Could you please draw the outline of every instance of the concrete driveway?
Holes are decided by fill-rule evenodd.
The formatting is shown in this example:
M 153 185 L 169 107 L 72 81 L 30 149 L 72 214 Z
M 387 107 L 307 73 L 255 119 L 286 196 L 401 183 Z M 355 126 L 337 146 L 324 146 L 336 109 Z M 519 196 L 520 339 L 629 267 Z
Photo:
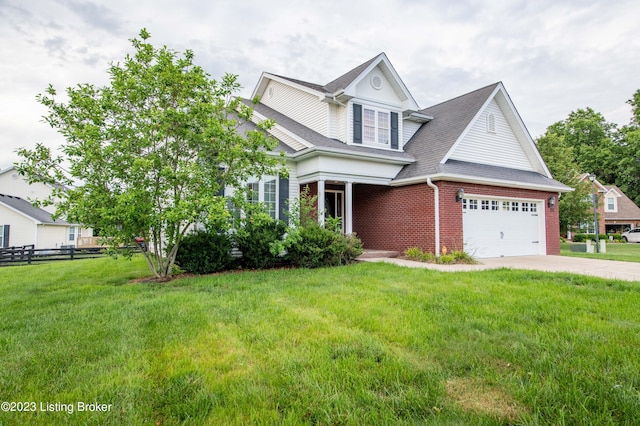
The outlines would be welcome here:
M 471 271 L 506 268 L 515 269 L 524 269 L 554 272 L 566 272 L 612 279 L 640 282 L 640 263 L 558 256 L 519 256 L 515 257 L 508 257 L 481 259 L 478 265 L 441 265 L 418 262 L 397 258 L 365 258 L 361 261 L 380 261 L 404 266 L 424 268 L 450 272 L 463 271 Z

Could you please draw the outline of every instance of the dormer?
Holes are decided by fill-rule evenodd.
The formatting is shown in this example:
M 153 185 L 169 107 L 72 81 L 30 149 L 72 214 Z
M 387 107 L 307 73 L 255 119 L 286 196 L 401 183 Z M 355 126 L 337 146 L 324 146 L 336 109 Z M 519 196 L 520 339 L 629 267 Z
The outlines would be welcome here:
M 430 116 L 417 112 L 420 108 L 383 52 L 325 85 L 316 84 L 268 73 L 263 73 L 253 95 L 261 97 L 261 103 L 271 108 L 326 137 L 338 140 L 348 145 L 365 146 L 387 150 L 402 151 L 405 144 L 422 124 L 430 120 Z
M 618 201 L 622 196 L 616 189 L 615 187 L 610 187 L 607 191 L 604 196 L 604 206 L 605 212 L 613 213 L 617 213 L 619 209 Z

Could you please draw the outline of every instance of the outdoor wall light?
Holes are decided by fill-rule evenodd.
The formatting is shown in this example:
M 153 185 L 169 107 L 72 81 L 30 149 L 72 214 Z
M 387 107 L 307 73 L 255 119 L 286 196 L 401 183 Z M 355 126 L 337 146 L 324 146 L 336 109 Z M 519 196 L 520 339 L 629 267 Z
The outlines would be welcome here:
M 556 200 L 555 196 L 551 196 L 548 200 L 548 207 L 550 208 L 554 206 L 556 202 Z
M 456 195 L 456 202 L 460 202 L 464 197 L 464 190 L 461 188 L 457 190 Z

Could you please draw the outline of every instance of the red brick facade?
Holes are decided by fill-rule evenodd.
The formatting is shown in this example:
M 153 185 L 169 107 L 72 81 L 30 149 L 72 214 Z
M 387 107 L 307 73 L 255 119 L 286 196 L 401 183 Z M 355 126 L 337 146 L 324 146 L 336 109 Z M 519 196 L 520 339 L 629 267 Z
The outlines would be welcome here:
M 365 248 L 403 251 L 410 247 L 419 247 L 426 251 L 435 252 L 434 190 L 425 183 L 401 187 L 394 187 L 354 184 L 353 205 L 353 229 L 362 240 Z M 560 251 L 559 216 L 556 193 L 462 183 L 441 181 L 436 183 L 439 189 L 440 201 L 440 244 L 446 246 L 449 251 L 463 249 L 463 229 L 462 204 L 455 201 L 455 195 L 459 188 L 463 188 L 466 194 L 519 198 L 540 199 L 544 207 L 546 231 L 546 241 L 547 255 L 558 255 Z M 556 205 L 549 208 L 546 201 L 552 196 L 556 198 Z

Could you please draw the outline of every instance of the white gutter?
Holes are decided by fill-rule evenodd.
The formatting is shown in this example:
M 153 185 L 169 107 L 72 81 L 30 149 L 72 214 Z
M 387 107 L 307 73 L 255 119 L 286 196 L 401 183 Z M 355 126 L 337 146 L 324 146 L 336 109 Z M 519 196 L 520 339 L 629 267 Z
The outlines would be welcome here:
M 572 192 L 575 188 L 562 189 L 552 186 L 541 184 L 535 184 L 524 182 L 512 181 L 490 178 L 485 178 L 463 175 L 441 173 L 437 173 L 429 176 L 424 175 L 411 178 L 397 179 L 391 182 L 390 186 L 401 186 L 422 183 L 429 179 L 434 180 L 444 180 L 454 182 L 459 182 L 479 184 L 491 186 L 495 186 L 515 188 L 519 189 L 536 190 L 548 192 Z
M 439 188 L 431 182 L 431 178 L 427 178 L 426 182 L 429 187 L 433 188 L 434 192 L 435 231 L 435 255 L 438 256 L 440 255 L 440 222 L 439 215 L 440 217 L 439 200 Z

